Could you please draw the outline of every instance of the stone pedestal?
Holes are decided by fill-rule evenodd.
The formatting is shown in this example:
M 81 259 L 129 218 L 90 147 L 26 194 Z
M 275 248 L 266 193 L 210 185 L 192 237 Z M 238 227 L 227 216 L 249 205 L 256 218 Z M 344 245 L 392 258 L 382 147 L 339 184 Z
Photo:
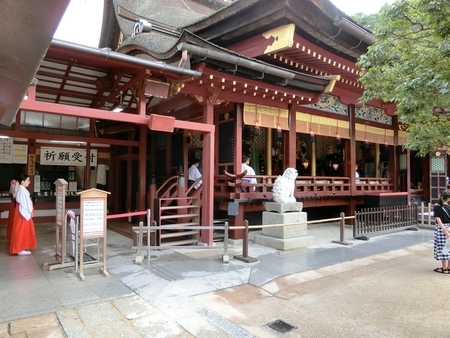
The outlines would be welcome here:
M 263 225 L 268 225 L 272 224 L 276 225 L 283 224 L 288 224 L 285 226 L 281 226 L 267 227 L 263 228 L 261 235 L 255 235 L 255 243 L 281 250 L 286 250 L 304 247 L 314 244 L 315 238 L 307 235 L 307 224 L 304 223 L 307 221 L 307 213 L 302 211 L 302 203 L 281 203 L 267 202 L 266 207 L 267 211 L 263 212 L 263 216 L 262 220 Z

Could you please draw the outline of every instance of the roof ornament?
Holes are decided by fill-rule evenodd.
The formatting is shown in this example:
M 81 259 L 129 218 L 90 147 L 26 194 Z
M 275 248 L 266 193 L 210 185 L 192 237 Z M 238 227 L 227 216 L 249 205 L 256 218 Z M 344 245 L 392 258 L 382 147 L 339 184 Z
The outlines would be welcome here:
M 117 5 L 117 14 L 118 16 L 127 20 L 135 22 L 132 35 L 133 36 L 140 33 L 154 31 L 168 35 L 173 36 L 178 38 L 181 33 L 176 27 L 162 23 L 157 21 L 142 17 L 134 13 L 129 11 L 122 7 L 123 6 Z M 139 20 L 141 20 L 143 24 L 141 28 Z
M 147 33 L 152 31 L 152 24 L 147 21 L 142 19 L 138 19 L 135 23 L 133 29 L 133 31 L 131 35 L 133 37 L 138 34 L 143 33 Z

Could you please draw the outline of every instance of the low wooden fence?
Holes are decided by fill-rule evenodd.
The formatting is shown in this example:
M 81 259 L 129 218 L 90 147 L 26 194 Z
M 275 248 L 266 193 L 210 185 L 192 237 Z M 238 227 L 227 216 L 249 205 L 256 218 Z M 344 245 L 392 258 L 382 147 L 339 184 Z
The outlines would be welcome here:
M 429 229 L 434 229 L 435 227 L 435 223 L 433 210 L 434 206 L 430 203 L 426 204 L 423 201 L 420 206 L 419 213 L 418 212 L 419 220 L 419 224 L 423 227 Z
M 419 220 L 419 209 L 417 204 L 408 205 L 372 208 L 365 208 L 355 213 L 355 223 L 353 229 L 353 238 L 358 239 L 367 240 L 369 235 L 377 235 L 402 230 L 418 230 Z

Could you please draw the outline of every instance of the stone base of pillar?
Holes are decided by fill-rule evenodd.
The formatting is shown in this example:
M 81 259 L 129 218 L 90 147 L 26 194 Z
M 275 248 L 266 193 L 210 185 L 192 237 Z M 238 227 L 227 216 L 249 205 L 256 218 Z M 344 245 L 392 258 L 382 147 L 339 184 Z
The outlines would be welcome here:
M 314 236 L 307 235 L 307 212 L 301 212 L 302 208 L 302 203 L 273 203 L 266 203 L 266 211 L 263 212 L 262 223 L 263 225 L 275 225 L 272 227 L 263 227 L 261 235 L 256 235 L 254 240 L 256 244 L 267 246 L 280 250 L 289 250 L 308 246 L 314 244 L 315 240 Z M 281 224 L 287 224 L 284 226 Z
M 315 244 L 315 236 L 307 235 L 299 237 L 283 239 L 273 237 L 264 235 L 255 235 L 255 240 L 254 238 L 255 243 L 261 245 L 277 249 L 282 251 L 300 248 L 309 246 Z

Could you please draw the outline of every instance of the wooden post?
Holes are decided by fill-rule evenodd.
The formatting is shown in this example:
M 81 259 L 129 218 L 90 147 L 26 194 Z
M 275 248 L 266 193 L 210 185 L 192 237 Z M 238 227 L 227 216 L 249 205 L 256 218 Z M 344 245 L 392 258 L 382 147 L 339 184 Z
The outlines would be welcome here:
M 151 210 L 154 210 L 154 201 L 156 197 L 156 179 L 154 174 L 152 174 L 149 187 L 149 198 L 148 202 L 149 204 L 147 208 Z M 154 213 L 151 213 L 150 224 L 152 224 L 154 220 Z
M 74 266 L 74 263 L 70 258 L 67 262 L 67 230 L 65 206 L 66 190 L 67 190 L 68 182 L 61 178 L 54 182 L 56 189 L 56 236 L 55 257 L 54 261 L 45 262 L 43 266 L 49 266 L 49 270 L 52 270 L 65 267 Z

